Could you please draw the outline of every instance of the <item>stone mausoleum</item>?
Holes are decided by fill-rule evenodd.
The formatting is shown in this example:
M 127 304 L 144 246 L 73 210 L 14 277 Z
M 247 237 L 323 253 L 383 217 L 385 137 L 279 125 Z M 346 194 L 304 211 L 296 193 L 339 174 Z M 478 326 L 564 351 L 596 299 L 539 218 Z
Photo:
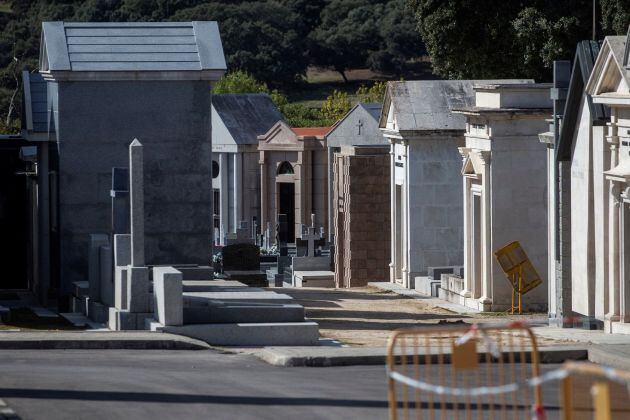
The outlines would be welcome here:
M 225 245 L 225 238 L 228 233 L 236 233 L 241 221 L 247 222 L 251 237 L 264 230 L 266 226 L 260 226 L 260 170 L 258 162 L 258 143 L 257 136 L 265 133 L 283 117 L 267 94 L 221 94 L 212 96 L 212 142 L 213 160 L 212 164 L 214 215 L 213 225 L 215 244 Z M 257 232 L 253 232 L 255 221 L 258 225 Z
M 454 276 L 442 284 L 439 297 L 482 311 L 503 311 L 511 308 L 512 287 L 495 257 L 495 252 L 512 242 L 518 241 L 528 256 L 543 283 L 523 296 L 524 310 L 543 311 L 547 310 L 547 234 L 546 146 L 539 142 L 538 134 L 547 128 L 547 120 L 551 112 L 550 85 L 529 83 L 521 84 L 503 84 L 486 83 L 474 85 L 475 105 L 458 108 L 453 111 L 466 117 L 466 145 L 459 149 L 464 161 L 460 172 L 463 177 L 464 265 L 463 280 Z
M 597 159 L 610 158 L 595 169 L 600 173 L 595 176 L 605 176 L 605 185 L 593 199 L 592 206 L 602 209 L 608 209 L 607 213 L 598 218 L 607 218 L 607 230 L 601 235 L 595 237 L 595 249 L 603 250 L 607 266 L 605 281 L 592 285 L 583 281 L 576 285 L 575 265 L 572 273 L 573 277 L 572 302 L 574 310 L 579 313 L 592 306 L 598 319 L 603 321 L 605 331 L 615 333 L 630 333 L 630 251 L 630 161 L 630 69 L 629 37 L 619 36 L 606 37 L 603 43 L 589 79 L 586 85 L 586 93 L 592 96 L 593 104 L 605 106 L 610 113 L 610 120 L 604 133 L 606 144 L 594 144 L 599 155 Z M 590 233 L 582 223 L 576 233 L 582 236 Z M 593 287 L 602 291 L 594 296 L 587 296 Z M 572 247 L 574 243 L 574 231 L 572 231 Z
M 210 261 L 212 240 L 212 152 L 211 129 L 211 83 L 219 79 L 226 69 L 218 27 L 216 22 L 95 23 L 43 22 L 39 77 L 34 74 L 24 88 L 33 88 L 35 82 L 40 83 L 36 94 L 26 95 L 25 107 L 38 111 L 31 116 L 39 123 L 27 125 L 27 137 L 39 136 L 37 156 L 40 212 L 38 231 L 40 273 L 58 269 L 60 293 L 68 293 L 73 282 L 86 280 L 88 275 L 88 235 L 99 232 L 108 235 L 112 233 L 112 168 L 128 166 L 128 147 L 134 138 L 140 139 L 145 148 L 145 161 L 146 263 L 150 265 L 174 263 L 207 265 Z
M 453 269 L 463 263 L 463 218 L 460 170 L 461 158 L 456 148 L 464 146 L 465 116 L 452 113 L 454 108 L 474 105 L 473 81 L 457 80 L 442 81 L 409 81 L 388 83 L 379 124 L 380 129 L 391 144 L 390 166 L 391 186 L 391 246 L 390 281 L 426 293 L 431 289 L 430 280 L 427 275 L 430 268 Z M 503 81 L 510 84 L 519 81 Z
M 261 226 L 266 226 L 268 222 L 275 226 L 279 214 L 286 214 L 288 226 L 287 238 L 282 238 L 288 243 L 294 243 L 301 231 L 301 225 L 312 225 L 311 214 L 315 215 L 315 226 L 324 228 L 324 232 L 328 232 L 328 192 L 327 185 L 328 167 L 325 135 L 329 132 L 330 127 L 292 128 L 283 121 L 279 121 L 265 133 L 258 137 L 258 142 L 261 188 L 260 189 L 261 213 Z

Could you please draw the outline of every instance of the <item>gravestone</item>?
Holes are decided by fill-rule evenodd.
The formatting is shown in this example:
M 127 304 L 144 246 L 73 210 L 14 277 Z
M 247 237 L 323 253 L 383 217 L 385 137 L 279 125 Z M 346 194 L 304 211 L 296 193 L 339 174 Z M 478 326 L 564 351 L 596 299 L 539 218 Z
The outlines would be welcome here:
M 334 274 L 331 270 L 331 261 L 330 256 L 320 256 L 316 255 L 315 246 L 315 242 L 321 240 L 324 236 L 324 232 L 322 228 L 318 229 L 315 225 L 315 215 L 311 214 L 311 226 L 302 225 L 300 231 L 300 240 L 307 242 L 307 251 L 305 256 L 296 256 L 291 259 L 291 276 L 290 280 L 293 287 L 302 287 L 306 286 L 319 287 L 334 287 Z
M 260 270 L 260 252 L 259 247 L 254 244 L 241 243 L 223 247 L 222 251 L 223 255 L 223 270 L 227 279 L 241 282 L 252 287 L 265 287 L 268 285 L 265 273 Z

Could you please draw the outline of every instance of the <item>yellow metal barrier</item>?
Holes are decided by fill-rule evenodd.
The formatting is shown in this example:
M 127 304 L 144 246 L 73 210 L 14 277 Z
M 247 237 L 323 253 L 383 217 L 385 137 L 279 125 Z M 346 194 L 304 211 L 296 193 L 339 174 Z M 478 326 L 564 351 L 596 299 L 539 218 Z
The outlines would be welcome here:
M 586 362 L 567 362 L 562 366 L 566 372 L 566 376 L 562 381 L 560 398 L 562 410 L 561 420 L 599 420 L 630 419 L 630 372 L 610 368 Z
M 391 420 L 415 418 L 422 419 L 523 419 L 542 418 L 542 394 L 540 384 L 532 385 L 526 382 L 540 375 L 538 348 L 535 336 L 529 328 L 519 322 L 498 326 L 427 327 L 394 331 L 389 339 L 387 360 L 389 413 Z M 514 384 L 527 384 L 518 387 Z

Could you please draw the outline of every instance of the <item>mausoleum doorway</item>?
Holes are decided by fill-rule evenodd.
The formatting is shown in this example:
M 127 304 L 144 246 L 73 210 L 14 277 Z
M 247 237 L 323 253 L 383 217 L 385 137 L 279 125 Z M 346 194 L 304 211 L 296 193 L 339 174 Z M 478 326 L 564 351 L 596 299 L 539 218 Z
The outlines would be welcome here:
M 26 170 L 26 163 L 19 158 L 20 146 L 12 145 L 0 145 L 0 231 L 2 235 L 0 242 L 0 264 L 5 270 L 0 279 L 0 289 L 28 289 L 28 272 L 29 226 L 29 200 Z
M 287 217 L 287 224 L 288 228 L 285 240 L 288 243 L 295 243 L 295 184 L 286 182 L 277 182 L 278 200 L 278 207 L 279 211 L 278 214 L 285 214 Z

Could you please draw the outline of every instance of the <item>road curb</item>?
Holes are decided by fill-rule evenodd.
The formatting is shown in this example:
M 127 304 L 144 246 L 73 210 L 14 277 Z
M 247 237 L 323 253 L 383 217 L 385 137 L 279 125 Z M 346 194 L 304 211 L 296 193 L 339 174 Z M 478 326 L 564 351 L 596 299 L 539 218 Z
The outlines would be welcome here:
M 7 332 L 0 333 L 0 350 L 206 350 L 212 348 L 206 342 L 172 334 L 137 331 L 124 333 L 104 332 Z
M 386 348 L 354 348 L 350 347 L 342 348 L 298 347 L 270 347 L 261 350 L 255 354 L 259 359 L 273 366 L 292 367 L 322 367 L 368 365 L 386 365 Z M 588 360 L 588 349 L 581 347 L 543 347 L 539 352 L 541 364 L 557 364 L 569 360 Z M 426 354 L 419 354 L 419 363 L 424 363 Z M 529 360 L 532 352 L 527 351 L 524 356 Z M 407 355 L 407 363 L 412 361 L 412 355 Z M 402 356 L 397 356 L 398 361 Z M 430 355 L 435 358 L 436 354 Z

